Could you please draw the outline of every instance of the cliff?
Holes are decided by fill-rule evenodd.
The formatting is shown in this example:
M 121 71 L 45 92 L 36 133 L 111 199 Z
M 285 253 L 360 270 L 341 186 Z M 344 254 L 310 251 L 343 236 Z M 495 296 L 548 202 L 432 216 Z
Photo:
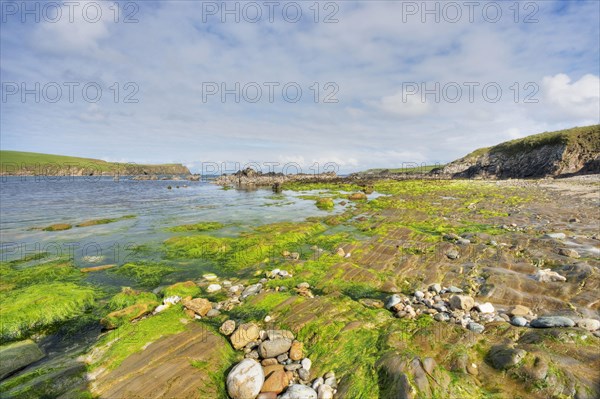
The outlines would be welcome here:
M 190 175 L 189 169 L 182 164 L 159 164 L 149 165 L 130 163 L 120 163 L 108 162 L 96 159 L 26 152 L 8 151 L 0 151 L 0 175 L 41 176 L 84 176 L 101 175 L 105 176 L 124 175 Z
M 600 125 L 592 125 L 553 132 L 549 132 L 528 136 L 523 138 L 502 143 L 492 147 L 479 149 L 432 172 L 445 174 L 460 178 L 471 178 L 475 177 L 490 178 L 535 178 L 551 176 L 564 176 L 584 174 L 600 173 Z

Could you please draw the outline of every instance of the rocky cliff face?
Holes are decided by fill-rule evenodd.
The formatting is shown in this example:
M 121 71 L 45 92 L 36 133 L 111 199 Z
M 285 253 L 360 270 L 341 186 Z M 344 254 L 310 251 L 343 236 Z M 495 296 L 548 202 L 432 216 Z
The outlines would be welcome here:
M 448 164 L 441 169 L 441 173 L 461 178 L 536 178 L 548 176 L 561 176 L 583 174 L 600 173 L 600 125 L 592 126 L 536 135 L 500 144 L 490 148 L 478 150 L 462 158 Z

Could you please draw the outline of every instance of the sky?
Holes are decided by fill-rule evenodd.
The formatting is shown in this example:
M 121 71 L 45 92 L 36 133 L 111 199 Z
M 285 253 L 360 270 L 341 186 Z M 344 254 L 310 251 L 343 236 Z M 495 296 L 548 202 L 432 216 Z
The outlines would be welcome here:
M 477 148 L 541 132 L 600 123 L 600 1 L 449 2 L 423 1 L 323 1 L 273 2 L 151 1 L 145 1 L 1 2 L 0 61 L 1 82 L 0 141 L 1 149 L 90 157 L 110 161 L 146 163 L 183 163 L 196 172 L 216 168 L 225 173 L 250 163 L 264 171 L 294 165 L 307 173 L 325 169 L 343 173 L 371 168 L 446 163 Z

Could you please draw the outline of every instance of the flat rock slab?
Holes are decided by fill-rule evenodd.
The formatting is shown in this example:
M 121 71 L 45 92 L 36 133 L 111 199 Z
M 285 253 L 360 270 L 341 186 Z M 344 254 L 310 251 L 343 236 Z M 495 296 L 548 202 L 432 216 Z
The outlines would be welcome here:
M 218 397 L 217 388 L 209 377 L 208 372 L 219 368 L 223 360 L 222 350 L 228 345 L 223 338 L 216 335 L 199 323 L 192 323 L 188 331 L 162 338 L 151 344 L 143 351 L 130 356 L 116 369 L 98 377 L 93 383 L 92 393 L 101 398 L 120 399 L 144 399 L 159 398 L 163 399 L 172 398 L 184 399 L 191 398 L 203 399 L 211 397 Z M 202 370 L 191 365 L 193 360 L 205 362 L 208 366 Z
M 45 356 L 36 343 L 31 340 L 25 340 L 5 345 L 0 347 L 0 380 L 6 376 L 18 370 L 23 368 Z

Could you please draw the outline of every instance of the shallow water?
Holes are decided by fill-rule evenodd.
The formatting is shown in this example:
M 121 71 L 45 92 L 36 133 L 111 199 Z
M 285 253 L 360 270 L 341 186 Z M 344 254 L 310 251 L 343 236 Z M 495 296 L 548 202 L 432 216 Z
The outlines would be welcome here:
M 180 234 L 167 231 L 168 227 L 204 221 L 216 221 L 226 224 L 224 228 L 215 233 L 219 235 L 234 235 L 253 226 L 283 221 L 301 221 L 310 216 L 327 216 L 342 211 L 344 207 L 338 206 L 331 212 L 318 209 L 312 200 L 298 198 L 307 192 L 285 191 L 277 194 L 268 189 L 244 190 L 225 190 L 209 182 L 169 181 L 139 181 L 122 179 L 117 182 L 108 177 L 53 177 L 3 177 L 0 186 L 0 240 L 2 244 L 1 261 L 11 260 L 46 251 L 53 256 L 68 256 L 73 258 L 77 266 L 84 267 L 116 263 L 121 264 L 136 257 L 133 248 L 141 245 L 155 250 L 159 249 L 166 238 Z M 40 229 L 53 224 L 62 223 L 75 224 L 94 219 L 122 217 L 126 215 L 135 215 L 135 217 L 107 224 L 85 227 L 74 227 L 70 230 L 50 232 Z M 126 282 L 107 273 L 91 273 L 89 279 L 118 286 Z M 206 269 L 209 265 L 193 262 L 195 267 L 187 268 L 190 273 Z

